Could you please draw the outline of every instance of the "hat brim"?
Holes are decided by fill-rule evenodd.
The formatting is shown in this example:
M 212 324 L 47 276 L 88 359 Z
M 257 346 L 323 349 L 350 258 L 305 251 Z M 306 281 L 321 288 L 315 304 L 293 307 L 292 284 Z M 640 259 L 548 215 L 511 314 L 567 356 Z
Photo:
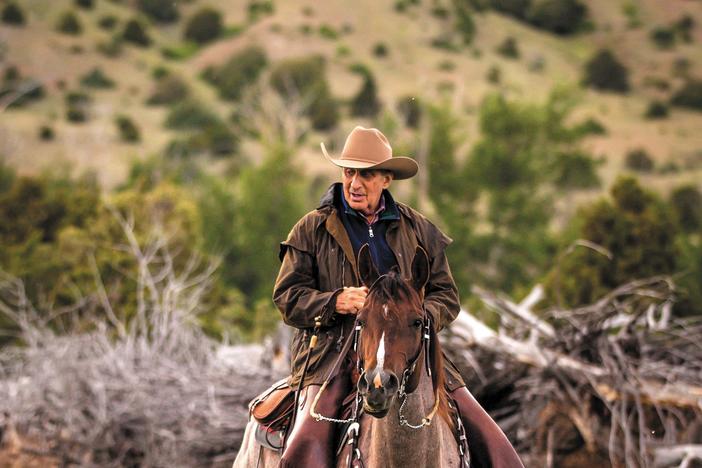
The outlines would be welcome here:
M 361 169 L 365 169 L 388 170 L 393 172 L 394 178 L 398 180 L 408 179 L 417 174 L 419 167 L 416 161 L 412 158 L 401 156 L 393 156 L 392 158 L 380 163 L 375 163 L 367 161 L 349 158 L 339 159 L 332 157 L 327 151 L 324 143 L 320 143 L 322 152 L 326 159 L 336 166 L 344 168 Z

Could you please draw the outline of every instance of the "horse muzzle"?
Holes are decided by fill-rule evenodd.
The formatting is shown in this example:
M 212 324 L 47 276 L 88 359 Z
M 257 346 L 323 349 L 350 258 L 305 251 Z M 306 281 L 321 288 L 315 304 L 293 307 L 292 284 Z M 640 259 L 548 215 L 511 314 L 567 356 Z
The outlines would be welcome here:
M 398 390 L 399 385 L 399 381 L 395 374 L 381 369 L 374 369 L 361 375 L 357 386 L 359 393 L 363 399 L 363 408 L 366 413 L 377 418 L 381 418 L 385 416 L 391 407 Z

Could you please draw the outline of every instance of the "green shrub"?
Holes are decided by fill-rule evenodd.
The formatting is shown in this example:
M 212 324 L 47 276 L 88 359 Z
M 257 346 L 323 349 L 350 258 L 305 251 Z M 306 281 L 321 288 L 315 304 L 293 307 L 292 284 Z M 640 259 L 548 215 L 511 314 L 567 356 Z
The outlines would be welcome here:
M 206 151 L 215 156 L 224 156 L 229 155 L 235 152 L 238 146 L 238 140 L 235 134 L 223 123 L 216 124 L 207 126 L 191 136 L 188 143 L 194 149 L 198 148 L 201 150 L 195 152 L 202 152 Z
M 21 75 L 18 68 L 14 65 L 10 65 L 5 69 L 3 78 L 6 85 L 11 83 L 17 82 L 21 79 Z
M 588 189 L 600 186 L 600 180 L 597 174 L 597 167 L 600 163 L 584 152 L 576 151 L 574 152 L 566 152 L 558 154 L 555 162 L 554 173 L 554 183 L 558 188 L 573 189 Z
M 627 19 L 627 24 L 628 28 L 633 29 L 640 27 L 642 23 L 641 21 L 639 8 L 637 4 L 634 0 L 629 0 L 622 6 L 622 10 Z
M 435 4 L 431 9 L 431 14 L 435 17 L 439 19 L 445 19 L 449 17 L 449 10 L 445 7 L 439 4 Z
M 628 71 L 626 67 L 618 61 L 612 52 L 606 49 L 600 49 L 586 64 L 585 69 L 584 84 L 599 90 L 619 92 L 626 92 L 629 90 Z
M 171 74 L 171 72 L 169 68 L 163 65 L 158 65 L 152 70 L 151 75 L 154 79 L 159 80 Z
M 342 58 L 347 57 L 351 55 L 351 50 L 348 46 L 341 44 L 336 47 L 336 51 L 335 53 L 337 57 Z
M 455 53 L 460 51 L 460 49 L 453 41 L 452 35 L 448 34 L 440 34 L 440 35 L 432 39 L 430 43 L 431 46 L 437 49 L 444 50 Z
M 567 35 L 576 32 L 583 24 L 587 16 L 587 7 L 578 0 L 541 0 L 532 5 L 528 12 L 528 21 L 535 26 L 542 29 L 562 35 Z
M 645 76 L 643 82 L 644 86 L 656 89 L 660 91 L 666 91 L 670 89 L 670 83 L 667 79 L 653 76 Z
M 148 16 L 155 21 L 163 23 L 169 23 L 177 21 L 180 15 L 176 5 L 178 3 L 171 0 L 137 0 L 137 7 Z
M 123 40 L 119 35 L 113 35 L 109 40 L 98 43 L 97 48 L 98 51 L 107 57 L 114 58 L 120 56 L 122 52 Z
M 1 18 L 3 23 L 16 26 L 23 26 L 26 22 L 25 15 L 22 9 L 15 2 L 10 2 L 5 4 L 2 10 Z
M 168 45 L 162 48 L 160 52 L 163 57 L 167 59 L 183 61 L 181 60 L 187 60 L 198 52 L 199 48 L 198 44 L 193 42 L 188 41 L 178 44 Z
M 386 57 L 388 54 L 388 49 L 387 45 L 383 42 L 377 42 L 373 47 L 373 55 L 380 58 Z
M 630 150 L 626 155 L 625 164 L 628 169 L 639 172 L 649 172 L 653 171 L 655 165 L 653 160 L 645 149 L 641 148 Z
M 212 8 L 205 7 L 197 11 L 189 20 L 186 26 L 184 35 L 185 39 L 190 40 L 199 44 L 204 44 L 218 38 L 222 32 L 222 17 L 219 11 Z
M 130 19 L 125 25 L 122 35 L 122 38 L 126 41 L 137 45 L 141 47 L 147 47 L 152 43 L 151 39 L 147 33 L 144 26 L 138 19 Z
M 689 59 L 685 57 L 677 57 L 673 62 L 671 72 L 673 77 L 678 78 L 687 79 L 691 78 L 689 73 L 691 68 L 691 63 Z
M 45 93 L 43 84 L 35 79 L 22 77 L 17 66 L 11 65 L 5 70 L 3 83 L 0 87 L 0 98 L 10 95 L 12 95 L 11 99 L 7 104 L 7 108 L 17 108 L 29 103 L 34 100 L 38 100 L 44 97 Z
M 53 128 L 47 125 L 42 125 L 39 130 L 39 136 L 40 140 L 45 141 L 49 141 L 53 140 L 55 136 Z
M 74 0 L 75 5 L 81 8 L 86 9 L 93 9 L 94 5 L 94 0 Z
M 80 35 L 82 32 L 82 26 L 77 16 L 71 11 L 67 11 L 62 13 L 57 22 L 56 29 L 60 32 L 71 35 Z
M 611 259 L 586 247 L 572 248 L 570 243 L 564 246 L 564 253 L 568 248 L 568 253 L 560 255 L 561 259 L 548 275 L 545 284 L 547 296 L 563 307 L 572 307 L 592 303 L 614 288 L 633 280 L 660 275 L 672 274 L 676 270 L 678 259 L 675 243 L 677 229 L 670 213 L 655 195 L 644 190 L 634 178 L 626 177 L 617 180 L 610 191 L 611 199 L 597 201 L 581 209 L 571 223 L 573 227 L 578 226 L 576 236 L 601 246 L 612 254 Z
M 326 39 L 333 40 L 338 39 L 339 35 L 338 31 L 331 26 L 327 24 L 321 24 L 318 31 L 321 37 Z
M 250 46 L 232 55 L 223 65 L 216 67 L 208 67 L 203 74 L 203 78 L 218 89 L 220 97 L 227 100 L 238 100 L 241 96 L 246 87 L 250 85 L 256 81 L 268 62 L 265 52 L 261 47 L 255 46 Z
M 660 119 L 668 117 L 669 113 L 668 105 L 658 100 L 654 100 L 649 102 L 648 106 L 643 116 L 647 119 Z
M 683 231 L 687 233 L 691 233 L 698 232 L 702 227 L 702 194 L 698 188 L 694 185 L 686 185 L 675 188 L 671 195 L 669 201 L 678 224 Z
M 167 157 L 176 159 L 181 158 L 186 158 L 204 153 L 208 153 L 214 156 L 224 156 L 232 154 L 238 149 L 238 138 L 227 126 L 220 122 L 200 128 L 186 136 L 174 140 L 169 143 L 165 151 Z
M 489 5 L 494 9 L 498 11 L 509 15 L 519 19 L 525 19 L 528 11 L 531 6 L 531 0 L 489 0 Z
M 508 58 L 519 58 L 520 54 L 518 48 L 517 42 L 512 36 L 505 38 L 505 40 L 497 47 L 496 51 L 500 54 Z
M 455 22 L 455 27 L 462 39 L 464 44 L 469 44 L 472 42 L 475 35 L 475 23 L 472 16 L 472 12 L 468 2 L 460 1 L 453 1 L 452 3 L 454 8 Z
M 154 90 L 146 102 L 150 105 L 168 105 L 180 102 L 189 96 L 189 89 L 187 85 L 180 77 L 170 74 L 163 76 L 156 82 Z
M 115 84 L 113 80 L 106 76 L 100 67 L 95 67 L 89 72 L 81 78 L 80 82 L 84 86 L 103 89 L 113 88 Z
M 98 21 L 98 25 L 101 29 L 108 30 L 113 30 L 116 26 L 118 22 L 118 18 L 114 15 L 109 14 L 101 17 Z
M 195 100 L 187 100 L 179 103 L 171 108 L 168 114 L 165 122 L 165 126 L 170 129 L 175 130 L 194 129 L 203 128 L 214 125 L 219 124 L 220 120 L 217 115 L 208 110 Z
M 681 18 L 676 21 L 672 26 L 678 38 L 684 41 L 689 43 L 693 41 L 692 30 L 694 28 L 695 22 L 694 18 L 688 14 L 684 14 Z
M 696 79 L 690 79 L 673 96 L 671 100 L 671 104 L 696 110 L 702 111 L 702 80 Z
M 351 115 L 355 117 L 376 117 L 382 107 L 377 95 L 377 88 L 374 77 L 368 68 L 360 64 L 351 68 L 353 72 L 360 75 L 363 79 L 362 85 L 359 91 L 351 100 L 350 105 Z
M 88 94 L 81 92 L 70 92 L 65 95 L 66 111 L 66 117 L 68 121 L 75 123 L 81 123 L 87 121 L 88 117 L 88 109 L 92 100 Z
M 422 108 L 419 100 L 414 96 L 405 96 L 398 99 L 397 104 L 397 110 L 403 118 L 404 123 L 406 127 L 415 129 L 418 128 L 422 117 Z
M 579 123 L 573 128 L 574 133 L 580 137 L 591 135 L 607 135 L 607 129 L 601 122 L 594 118 L 591 117 Z
M 440 61 L 437 68 L 442 71 L 450 72 L 455 70 L 456 66 L 455 62 L 451 60 L 447 59 Z
M 115 118 L 115 123 L 117 127 L 121 140 L 125 142 L 132 143 L 140 141 L 140 132 L 138 128 L 130 117 L 122 115 L 120 115 Z
M 500 67 L 496 65 L 492 65 L 488 70 L 486 77 L 487 81 L 490 83 L 494 84 L 498 84 L 501 82 L 502 74 Z
M 669 28 L 659 26 L 655 28 L 650 32 L 649 36 L 652 42 L 660 49 L 668 49 L 672 48 L 675 44 L 675 35 L 673 31 Z
M 274 12 L 274 5 L 272 1 L 268 0 L 250 0 L 247 7 L 248 17 L 250 22 L 255 22 L 261 17 L 267 15 L 272 15 Z
M 307 104 L 306 114 L 310 119 L 314 128 L 318 130 L 327 130 L 336 126 L 339 118 L 338 104 L 333 98 L 326 77 L 325 62 L 322 56 L 311 56 L 299 58 L 287 59 L 276 64 L 271 71 L 270 84 L 284 99 L 298 99 Z

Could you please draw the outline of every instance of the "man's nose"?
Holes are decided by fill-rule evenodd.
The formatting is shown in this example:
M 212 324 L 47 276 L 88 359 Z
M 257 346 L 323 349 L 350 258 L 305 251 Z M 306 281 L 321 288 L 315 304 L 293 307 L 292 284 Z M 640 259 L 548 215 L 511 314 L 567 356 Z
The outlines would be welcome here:
M 351 186 L 354 187 L 360 187 L 360 175 L 357 171 L 353 176 L 351 180 Z

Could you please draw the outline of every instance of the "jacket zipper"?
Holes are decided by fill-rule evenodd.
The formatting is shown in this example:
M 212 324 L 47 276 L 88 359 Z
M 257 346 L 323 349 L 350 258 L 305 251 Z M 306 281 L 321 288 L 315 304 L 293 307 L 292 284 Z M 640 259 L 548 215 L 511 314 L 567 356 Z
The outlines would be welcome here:
M 374 237 L 374 233 L 371 225 L 369 225 L 369 237 L 372 238 Z

